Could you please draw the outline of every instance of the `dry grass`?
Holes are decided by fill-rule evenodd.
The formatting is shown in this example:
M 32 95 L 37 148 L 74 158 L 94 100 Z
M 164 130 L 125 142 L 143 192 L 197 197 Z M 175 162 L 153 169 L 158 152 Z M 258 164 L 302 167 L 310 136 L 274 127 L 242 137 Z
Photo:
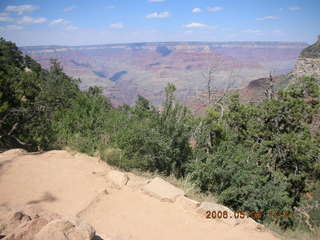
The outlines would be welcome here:
M 199 192 L 201 191 L 194 185 L 196 184 L 191 183 L 188 177 L 184 178 L 178 179 L 172 175 L 168 176 L 165 176 L 158 173 L 147 172 L 143 172 L 138 170 L 133 170 L 129 171 L 136 175 L 150 179 L 157 177 L 160 177 L 166 181 L 179 188 L 182 189 L 187 197 L 200 202 L 208 201 L 209 202 L 217 202 L 217 198 L 212 194 L 207 194 Z
M 208 194 L 200 192 L 200 189 L 197 187 L 192 183 L 191 182 L 188 177 L 186 177 L 182 179 L 178 179 L 171 175 L 172 176 L 164 177 L 162 176 L 165 180 L 169 182 L 175 186 L 181 189 L 185 192 L 185 194 L 187 197 L 200 202 L 205 202 L 203 201 L 212 202 L 217 202 L 217 198 L 212 194 Z
M 172 175 L 168 176 L 165 176 L 158 173 L 150 172 L 146 172 L 136 169 L 131 169 L 130 172 L 136 175 L 147 179 L 151 179 L 157 177 L 161 177 L 161 178 L 184 191 L 186 196 L 194 200 L 201 202 L 207 201 L 210 202 L 217 202 L 217 197 L 212 194 L 201 193 L 199 189 L 187 178 L 178 179 Z M 306 229 L 298 228 L 293 231 L 291 230 L 283 231 L 278 225 L 270 224 L 265 227 L 273 232 L 279 237 L 284 240 L 320 240 L 320 227 L 316 228 L 314 233 L 309 233 Z M 73 154 L 79 153 L 68 146 L 63 149 Z M 111 156 L 108 155 L 112 155 L 114 149 L 109 149 L 105 153 L 107 158 Z M 122 171 L 124 170 L 114 166 L 112 167 L 117 170 Z
M 278 234 L 279 237 L 284 240 L 319 240 L 320 238 L 320 228 L 318 227 L 316 228 L 314 233 L 308 232 L 306 229 L 298 228 L 292 231 L 293 230 L 288 230 L 284 231 L 277 226 L 272 224 L 265 226 L 272 231 Z

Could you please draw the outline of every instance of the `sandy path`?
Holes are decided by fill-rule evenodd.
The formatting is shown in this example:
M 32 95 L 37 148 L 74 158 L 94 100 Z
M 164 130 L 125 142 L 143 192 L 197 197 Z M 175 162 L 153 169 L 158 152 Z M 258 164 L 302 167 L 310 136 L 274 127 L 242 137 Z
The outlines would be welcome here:
M 251 240 L 255 239 L 266 240 L 274 240 L 279 239 L 269 232 L 259 232 L 245 225 L 232 226 L 222 223 L 215 223 L 196 214 L 192 211 L 184 209 L 177 203 L 162 202 L 141 192 L 137 186 L 146 180 L 131 174 L 129 184 L 120 190 L 110 188 L 105 176 L 111 168 L 97 159 L 78 154 L 74 155 L 64 151 L 52 151 L 42 154 L 25 154 L 15 150 L 10 151 L 0 154 L 0 205 L 14 206 L 28 204 L 38 204 L 50 210 L 63 215 L 77 215 L 95 227 L 99 235 L 105 240 L 110 239 L 126 240 L 130 239 L 139 240 L 182 239 L 186 240 L 199 239 Z M 108 193 L 105 193 L 106 188 Z
M 90 158 L 82 156 L 73 156 L 69 153 L 64 151 L 53 151 L 42 154 L 17 155 L 15 152 L 0 154 L 0 164 L 3 164 L 0 168 L 0 204 L 14 205 L 35 204 L 39 204 L 48 209 L 63 215 L 74 215 L 88 205 L 97 194 L 106 188 L 105 179 L 91 172 L 101 172 L 106 170 L 105 164 L 100 163 L 94 158 Z

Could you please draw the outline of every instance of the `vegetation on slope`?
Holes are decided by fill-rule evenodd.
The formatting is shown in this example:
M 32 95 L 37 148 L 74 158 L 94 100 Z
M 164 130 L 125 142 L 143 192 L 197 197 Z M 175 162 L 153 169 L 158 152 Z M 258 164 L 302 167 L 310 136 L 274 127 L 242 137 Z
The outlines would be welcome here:
M 99 87 L 92 87 L 85 91 L 80 91 L 78 87 L 79 80 L 68 77 L 57 62 L 53 60 L 49 71 L 42 69 L 40 65 L 27 56 L 23 56 L 14 44 L 0 39 L 0 148 L 22 147 L 31 150 L 42 150 L 69 147 L 79 151 L 94 155 L 99 155 L 109 163 L 127 170 L 134 169 L 156 172 L 167 175 L 174 175 L 178 178 L 189 178 L 201 191 L 217 194 L 220 202 L 236 210 L 249 212 L 260 211 L 264 214 L 258 220 L 262 222 L 272 222 L 284 228 L 295 228 L 303 225 L 312 232 L 320 224 L 319 220 L 320 144 L 320 135 L 318 130 L 311 127 L 320 110 L 320 84 L 318 80 L 311 78 L 302 79 L 261 102 L 253 104 L 240 103 L 238 95 L 231 96 L 222 106 L 212 106 L 205 117 L 194 117 L 186 107 L 177 103 L 174 96 L 175 86 L 170 83 L 165 89 L 166 99 L 161 111 L 152 106 L 147 99 L 140 96 L 133 107 L 125 105 L 114 109 Z M 269 215 L 270 211 L 275 215 L 288 211 L 289 215 L 282 218 Z
M 318 38 L 318 41 L 314 44 L 308 47 L 302 51 L 301 56 L 303 58 L 320 58 L 320 35 Z

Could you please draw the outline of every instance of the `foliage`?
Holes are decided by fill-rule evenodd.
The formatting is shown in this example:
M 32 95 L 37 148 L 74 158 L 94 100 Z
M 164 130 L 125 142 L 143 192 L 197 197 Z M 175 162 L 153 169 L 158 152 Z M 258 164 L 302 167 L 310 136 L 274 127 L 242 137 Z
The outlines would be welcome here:
M 302 51 L 301 56 L 301 57 L 306 58 L 319 58 L 320 56 L 320 36 L 318 36 L 318 39 L 316 43 L 308 47 Z
M 163 111 L 157 112 L 154 107 L 150 105 L 149 101 L 140 96 L 137 101 L 136 105 L 130 111 L 128 120 L 122 123 L 122 127 L 118 132 L 114 138 L 115 144 L 124 151 L 125 158 L 128 161 L 124 164 L 126 169 L 137 168 L 144 170 L 161 172 L 167 175 L 173 174 L 179 177 L 185 175 L 185 166 L 191 155 L 191 149 L 188 142 L 191 131 L 188 123 L 190 115 L 185 107 L 178 104 L 174 104 L 174 94 L 175 89 L 174 85 L 169 85 L 166 89 L 166 99 Z
M 174 96 L 175 86 L 171 83 L 165 88 L 166 98 L 161 110 L 154 107 L 145 97 L 139 96 L 134 106 L 124 105 L 115 109 L 99 87 L 91 87 L 84 91 L 80 91 L 79 86 L 80 80 L 71 78 L 64 73 L 61 65 L 52 59 L 50 70 L 45 70 L 29 56 L 24 56 L 13 43 L 0 39 L 0 149 L 22 147 L 31 150 L 41 150 L 70 147 L 78 151 L 99 156 L 110 164 L 117 166 L 126 170 L 135 169 L 160 173 L 164 175 L 189 179 L 203 192 L 210 192 L 217 196 L 219 201 L 235 210 L 251 211 L 261 211 L 265 213 L 260 220 L 264 222 L 271 222 L 285 228 L 303 225 L 311 231 L 319 226 L 320 142 L 320 132 L 312 128 L 320 113 L 320 85 L 318 80 L 309 77 L 298 80 L 284 89 L 279 89 L 275 96 L 255 104 L 240 103 L 238 95 L 231 96 L 222 108 L 216 105 L 208 109 L 207 115 L 200 117 L 192 116 L 187 108 L 176 101 Z M 290 211 L 294 213 L 287 218 L 273 218 L 268 215 L 270 211 L 275 212 Z
M 255 105 L 240 103 L 237 95 L 231 98 L 228 107 L 228 111 L 221 121 L 212 110 L 202 121 L 202 130 L 197 142 L 202 143 L 201 139 L 206 139 L 205 144 L 199 144 L 194 160 L 189 164 L 189 174 L 202 190 L 217 193 L 221 202 L 236 210 L 261 211 L 265 213 L 269 211 L 282 211 L 289 210 L 293 212 L 295 208 L 299 207 L 305 195 L 319 179 L 318 170 L 320 157 L 319 138 L 311 134 L 310 127 L 314 117 L 319 114 L 320 93 L 319 82 L 312 78 L 304 78 L 285 89 L 280 90 L 275 98 L 269 99 Z M 270 219 L 266 213 L 262 220 L 269 221 L 274 220 L 284 227 L 295 226 L 295 217 L 279 219 Z
M 55 113 L 70 106 L 71 101 L 80 91 L 78 87 L 78 81 L 67 76 L 58 62 L 52 60 L 52 65 L 49 71 L 42 69 L 40 65 L 28 56 L 24 56 L 13 43 L 0 39 L 0 100 L 0 122 L 1 126 L 0 131 L 0 148 L 21 147 L 31 150 L 35 150 L 48 149 L 54 140 L 55 135 L 52 128 L 52 123 Z
M 58 142 L 61 147 L 68 145 L 77 150 L 85 153 L 92 154 L 98 151 L 101 140 L 105 135 L 105 127 L 106 121 L 104 120 L 108 117 L 107 113 L 111 108 L 111 104 L 106 98 L 101 95 L 101 90 L 97 88 L 90 88 L 88 91 L 80 93 L 70 102 L 70 107 L 66 108 L 61 111 L 57 112 L 55 118 L 57 119 L 53 122 L 53 126 L 58 135 Z

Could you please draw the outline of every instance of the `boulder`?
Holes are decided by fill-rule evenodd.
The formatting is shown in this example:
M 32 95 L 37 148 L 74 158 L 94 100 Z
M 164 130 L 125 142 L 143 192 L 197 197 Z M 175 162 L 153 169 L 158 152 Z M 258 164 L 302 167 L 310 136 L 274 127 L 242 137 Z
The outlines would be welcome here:
M 3 234 L 7 237 L 3 238 L 6 240 L 32 240 L 34 239 L 34 235 L 38 233 L 42 228 L 48 224 L 48 222 L 46 219 L 42 218 L 39 217 L 31 220 L 25 223 L 20 225 L 15 229 L 8 234 L 7 235 Z
M 174 202 L 178 198 L 176 197 L 183 196 L 185 192 L 162 179 L 158 177 L 157 177 L 153 179 L 147 184 L 142 187 L 141 190 L 145 193 L 162 201 L 170 202 Z
M 246 227 L 246 228 L 255 230 L 260 231 L 265 231 L 265 229 L 264 225 L 258 223 L 248 216 L 244 215 L 244 217 L 240 219 L 240 215 L 236 214 L 230 209 L 225 206 L 216 203 L 210 202 L 204 202 L 197 208 L 197 212 L 203 216 L 203 217 L 207 218 L 209 213 L 211 214 L 214 210 L 215 212 L 214 214 L 210 216 L 209 220 L 214 222 L 219 221 L 232 226 L 235 226 L 240 224 Z M 228 214 L 223 215 L 223 212 L 225 212 Z M 219 214 L 218 216 L 218 212 L 222 212 Z
M 127 175 L 127 174 L 124 173 L 119 171 L 113 170 L 112 170 L 108 172 L 107 176 L 107 180 L 111 183 L 112 187 L 116 187 L 114 188 L 120 189 L 128 183 L 129 179 Z
M 91 240 L 94 238 L 95 234 L 95 230 L 89 225 L 80 221 L 79 219 L 75 218 L 72 218 L 68 219 L 61 219 L 55 220 L 49 223 L 40 230 L 35 236 L 34 240 L 44 240 L 42 239 L 51 240 Z
M 63 219 L 60 215 L 47 211 L 36 206 L 29 206 L 19 209 L 11 209 L 7 207 L 0 207 L 0 238 L 4 240 L 27 240 L 44 239 L 53 240 L 63 239 L 72 240 L 76 239 L 83 240 L 92 240 L 95 234 L 95 230 L 90 226 L 81 222 L 78 218 L 70 219 Z
M 216 203 L 210 202 L 204 202 L 198 207 L 197 212 L 200 214 L 204 217 L 209 219 L 211 221 L 220 221 L 229 225 L 234 226 L 235 226 L 241 223 L 240 219 L 236 218 L 234 212 L 228 208 L 222 205 Z
M 193 200 L 184 196 L 179 196 L 181 197 L 178 197 L 176 201 L 182 208 L 187 209 L 195 209 L 199 207 L 200 206 L 200 202 Z
M 46 225 L 51 221 L 60 217 L 59 215 L 45 211 L 38 207 L 33 206 L 29 206 L 21 209 L 11 209 L 6 207 L 2 207 L 0 211 L 0 234 L 6 237 L 3 239 L 18 240 L 29 240 L 33 239 L 34 235 L 42 229 Z
M 241 221 L 241 224 L 245 225 L 247 228 L 255 230 L 260 232 L 264 232 L 266 229 L 264 225 L 260 224 L 251 218 L 249 217 L 247 217 Z

